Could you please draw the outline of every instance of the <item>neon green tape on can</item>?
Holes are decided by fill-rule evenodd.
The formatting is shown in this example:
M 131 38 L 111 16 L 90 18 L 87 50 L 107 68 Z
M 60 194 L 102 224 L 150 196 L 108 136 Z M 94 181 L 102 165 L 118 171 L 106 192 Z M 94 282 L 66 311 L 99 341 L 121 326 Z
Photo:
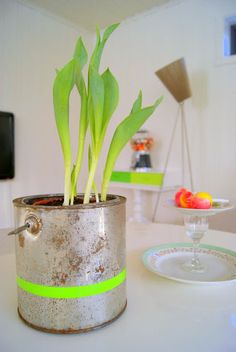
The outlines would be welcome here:
M 84 286 L 59 287 L 55 286 L 46 286 L 33 283 L 25 280 L 17 276 L 16 280 L 18 287 L 25 291 L 34 295 L 39 296 L 50 298 L 54 298 L 73 299 L 80 298 L 97 295 L 111 290 L 118 286 L 124 282 L 126 278 L 126 268 L 121 273 L 110 279 L 97 283 Z

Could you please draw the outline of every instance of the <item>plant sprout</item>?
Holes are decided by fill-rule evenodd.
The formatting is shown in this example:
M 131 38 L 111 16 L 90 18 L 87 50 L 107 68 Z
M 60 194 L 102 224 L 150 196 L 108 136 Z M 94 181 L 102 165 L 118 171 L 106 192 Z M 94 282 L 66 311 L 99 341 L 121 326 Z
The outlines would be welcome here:
M 88 60 L 88 54 L 81 37 L 77 41 L 73 57 L 62 69 L 57 71 L 53 87 L 53 98 L 56 123 L 62 149 L 64 161 L 64 205 L 73 205 L 75 197 L 77 193 L 77 184 L 83 160 L 85 141 L 88 130 L 90 135 L 90 142 L 88 154 L 88 178 L 84 194 L 84 204 L 89 203 L 90 197 L 93 189 L 97 202 L 106 200 L 109 182 L 116 160 L 120 152 L 130 139 L 137 131 L 154 111 L 161 101 L 162 97 L 157 100 L 152 106 L 142 108 L 142 93 L 140 92 L 137 99 L 134 103 L 130 113 L 116 128 L 109 148 L 105 166 L 101 190 L 101 195 L 100 200 L 94 180 L 107 128 L 111 118 L 118 104 L 119 98 L 119 88 L 116 80 L 109 68 L 100 75 L 99 70 L 102 53 L 106 42 L 113 31 L 117 28 L 118 24 L 113 24 L 107 28 L 101 38 L 99 30 L 97 28 L 97 36 L 96 45 L 90 59 L 88 70 L 88 74 L 87 87 L 84 79 L 82 71 Z M 78 147 L 75 164 L 72 163 L 72 155 L 69 122 L 69 110 L 70 94 L 75 86 L 80 97 L 80 112 L 78 142 Z

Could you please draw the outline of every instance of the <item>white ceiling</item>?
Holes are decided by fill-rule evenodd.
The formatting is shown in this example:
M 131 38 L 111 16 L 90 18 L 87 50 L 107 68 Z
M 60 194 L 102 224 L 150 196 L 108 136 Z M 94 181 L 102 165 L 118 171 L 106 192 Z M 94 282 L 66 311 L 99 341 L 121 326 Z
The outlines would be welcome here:
M 160 6 L 173 0 L 21 0 L 25 3 L 44 10 L 55 15 L 56 15 L 90 31 L 94 31 L 97 24 L 101 29 L 113 23 L 119 22 L 127 18 L 149 10 L 156 6 Z

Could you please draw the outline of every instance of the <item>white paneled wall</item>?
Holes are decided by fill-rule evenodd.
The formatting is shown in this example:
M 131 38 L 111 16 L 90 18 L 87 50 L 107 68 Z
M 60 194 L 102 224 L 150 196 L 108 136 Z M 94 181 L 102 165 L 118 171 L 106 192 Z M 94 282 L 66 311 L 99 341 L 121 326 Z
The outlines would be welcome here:
M 177 105 L 173 98 L 154 74 L 156 70 L 181 57 L 185 58 L 193 94 L 192 99 L 187 100 L 185 105 L 193 167 L 195 189 L 210 192 L 216 197 L 224 197 L 229 199 L 236 205 L 236 137 L 236 60 L 231 64 L 219 63 L 218 54 L 220 50 L 219 45 L 223 46 L 224 16 L 236 15 L 236 2 L 232 0 L 197 0 L 188 0 L 174 2 L 168 6 L 158 8 L 125 21 L 115 33 L 112 41 L 106 51 L 104 65 L 110 65 L 119 79 L 121 94 L 121 106 L 116 115 L 117 120 L 122 116 L 127 113 L 132 101 L 138 93 L 139 88 L 143 88 L 144 103 L 148 104 L 154 102 L 155 98 L 163 94 L 164 100 L 151 119 L 147 122 L 145 127 L 151 132 L 156 142 L 152 152 L 153 165 L 157 168 L 163 168 L 168 146 L 171 131 L 177 109 Z M 170 169 L 176 169 L 180 164 L 180 138 L 177 136 L 170 162 Z M 117 162 L 117 168 L 128 168 L 130 164 L 131 150 L 127 145 Z M 236 231 L 236 215 L 232 212 L 227 216 L 227 220 L 223 225 L 225 229 Z M 150 217 L 152 212 L 154 197 L 147 193 L 149 201 L 144 205 Z M 159 221 L 170 221 L 166 208 L 161 208 L 159 216 Z M 223 224 L 224 214 L 221 218 Z M 216 225 L 220 227 L 219 220 Z
M 120 86 L 120 104 L 108 130 L 108 138 L 102 153 L 102 161 L 99 167 L 102 170 L 110 138 L 116 124 L 129 113 L 132 103 L 142 87 L 144 104 L 150 104 L 160 95 L 164 94 L 164 101 L 145 126 L 151 133 L 156 142 L 152 152 L 153 166 L 157 169 L 162 169 L 164 165 L 172 127 L 177 110 L 177 104 L 155 75 L 155 71 L 165 65 L 181 57 L 185 58 L 193 94 L 192 99 L 187 100 L 185 105 L 196 190 L 209 191 L 216 197 L 227 197 L 236 205 L 236 160 L 235 156 L 236 144 L 236 63 L 228 64 L 219 63 L 218 57 L 221 33 L 224 17 L 236 14 L 236 0 L 181 0 L 124 21 L 115 32 L 105 50 L 102 63 L 103 67 L 109 66 L 117 78 Z M 16 117 L 16 178 L 12 181 L 4 181 L 0 183 L 0 226 L 11 226 L 10 199 L 22 195 L 63 191 L 63 165 L 54 123 L 52 103 L 52 84 L 54 76 L 54 69 L 63 65 L 70 56 L 76 39 L 80 33 L 91 46 L 94 36 L 59 20 L 10 0 L 0 0 L 0 109 L 13 112 Z M 174 171 L 180 167 L 180 135 L 176 138 L 169 168 Z M 128 145 L 119 157 L 116 167 L 120 169 L 126 169 L 130 166 L 131 150 Z M 155 196 L 148 192 L 145 204 L 145 210 L 149 219 L 152 213 Z M 175 216 L 162 207 L 158 217 L 160 221 L 176 221 Z M 129 195 L 128 214 L 132 213 L 132 191 L 114 189 L 110 190 Z M 228 217 L 225 229 L 236 231 L 236 217 L 232 216 Z M 78 112 L 78 106 L 72 106 L 72 112 Z M 76 130 L 74 118 L 72 122 L 72 131 Z M 222 222 L 216 226 L 222 227 Z M 82 180 L 87 176 L 82 175 Z M 177 183 L 175 178 L 172 183 Z
M 92 36 L 85 31 L 59 19 L 25 6 L 18 2 L 9 0 L 0 0 L 0 110 L 13 112 L 15 116 L 15 136 L 16 170 L 14 180 L 0 182 L 0 227 L 12 226 L 12 211 L 11 200 L 16 197 L 33 194 L 59 192 L 63 191 L 63 166 L 59 143 L 55 128 L 52 99 L 52 86 L 55 75 L 55 69 L 59 68 L 69 60 L 74 50 L 75 42 L 78 36 L 82 35 L 85 41 L 91 46 Z M 76 130 L 75 121 L 79 107 L 72 107 L 72 114 L 75 118 L 72 122 L 72 130 Z

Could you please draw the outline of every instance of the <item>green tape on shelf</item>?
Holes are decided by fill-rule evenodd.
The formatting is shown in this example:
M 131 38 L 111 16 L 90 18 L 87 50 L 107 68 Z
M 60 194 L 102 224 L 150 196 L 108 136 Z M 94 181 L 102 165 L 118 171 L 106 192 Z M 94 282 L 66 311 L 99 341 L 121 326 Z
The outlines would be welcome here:
M 112 174 L 111 178 L 111 182 L 119 182 L 135 184 L 141 184 L 153 186 L 161 186 L 163 182 L 164 177 L 164 173 L 146 172 L 139 172 L 113 171 Z
M 113 171 L 111 177 L 111 182 L 120 182 L 131 183 L 131 172 L 125 172 L 117 171 Z

